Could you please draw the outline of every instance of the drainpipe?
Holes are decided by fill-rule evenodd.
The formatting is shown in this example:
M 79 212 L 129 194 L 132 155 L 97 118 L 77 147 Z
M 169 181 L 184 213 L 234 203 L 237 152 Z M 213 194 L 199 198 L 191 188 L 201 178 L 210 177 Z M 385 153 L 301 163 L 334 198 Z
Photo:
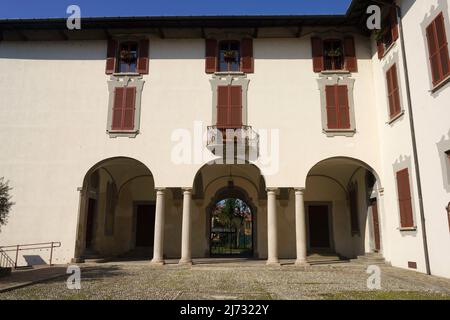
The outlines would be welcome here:
M 420 212 L 421 224 L 423 239 L 424 254 L 426 267 L 426 274 L 431 275 L 429 256 L 427 238 L 423 200 L 423 196 L 422 189 L 419 164 L 417 147 L 416 136 L 414 122 L 409 76 L 404 38 L 401 9 L 398 5 L 393 4 L 396 8 L 400 31 L 400 40 L 402 52 L 402 57 L 404 68 L 404 73 L 406 88 L 407 100 L 411 135 L 413 152 L 414 163 L 416 175 L 416 181 L 418 193 L 419 208 Z

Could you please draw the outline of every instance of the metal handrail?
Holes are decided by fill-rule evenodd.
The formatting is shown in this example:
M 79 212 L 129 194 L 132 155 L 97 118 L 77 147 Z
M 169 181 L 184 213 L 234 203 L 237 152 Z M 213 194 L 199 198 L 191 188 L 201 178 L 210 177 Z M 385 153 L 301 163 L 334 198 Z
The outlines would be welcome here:
M 14 261 L 10 258 L 13 263 L 13 268 L 17 268 L 18 259 L 19 253 L 19 251 L 33 250 L 44 249 L 50 249 L 49 265 L 51 266 L 52 265 L 53 253 L 53 249 L 61 247 L 61 242 L 48 242 L 46 243 L 40 243 L 26 244 L 6 246 L 0 246 L 0 251 L 2 251 L 7 256 L 6 252 L 15 252 L 15 259 Z
M 0 247 L 0 268 L 14 268 L 15 264 L 15 263 Z

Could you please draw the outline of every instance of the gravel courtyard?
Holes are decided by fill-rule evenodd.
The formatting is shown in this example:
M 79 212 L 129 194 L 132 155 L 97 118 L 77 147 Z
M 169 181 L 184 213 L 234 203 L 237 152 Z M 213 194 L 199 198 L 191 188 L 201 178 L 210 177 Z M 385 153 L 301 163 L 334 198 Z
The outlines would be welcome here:
M 118 262 L 90 265 L 81 265 L 81 290 L 68 290 L 66 284 L 66 276 L 11 291 L 0 293 L 0 300 L 11 299 L 162 299 L 300 299 L 450 299 L 450 280 L 434 277 L 381 265 L 381 291 L 370 291 L 366 284 L 368 276 L 365 265 L 354 263 L 344 263 L 332 265 L 319 265 L 301 269 L 288 265 L 277 268 L 269 268 L 262 264 L 202 264 L 191 267 L 180 267 L 176 265 L 167 265 L 163 267 L 150 267 L 147 262 Z

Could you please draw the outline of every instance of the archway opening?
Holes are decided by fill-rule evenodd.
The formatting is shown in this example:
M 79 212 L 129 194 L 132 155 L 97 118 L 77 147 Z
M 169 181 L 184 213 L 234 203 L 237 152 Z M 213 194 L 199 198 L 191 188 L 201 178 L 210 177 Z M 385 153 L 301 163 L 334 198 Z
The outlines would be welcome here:
M 232 198 L 225 198 L 217 202 L 212 209 L 210 217 L 211 221 L 210 238 L 210 254 L 212 257 L 223 256 L 232 256 L 249 257 L 253 256 L 253 215 L 250 206 L 244 200 L 234 197 Z

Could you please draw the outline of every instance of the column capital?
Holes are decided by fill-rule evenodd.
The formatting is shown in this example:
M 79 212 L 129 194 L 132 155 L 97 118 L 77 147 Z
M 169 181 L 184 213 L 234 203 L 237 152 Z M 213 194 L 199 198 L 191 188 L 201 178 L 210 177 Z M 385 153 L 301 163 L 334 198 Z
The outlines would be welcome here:
M 183 192 L 187 192 L 192 193 L 193 188 L 191 187 L 183 187 L 181 188 Z
M 165 192 L 166 188 L 164 187 L 155 187 L 155 190 L 158 192 Z
M 279 188 L 275 187 L 270 187 L 266 188 L 266 190 L 268 193 L 273 192 L 277 192 Z
M 295 194 L 296 193 L 304 194 L 305 190 L 305 188 L 303 187 L 294 187 Z

